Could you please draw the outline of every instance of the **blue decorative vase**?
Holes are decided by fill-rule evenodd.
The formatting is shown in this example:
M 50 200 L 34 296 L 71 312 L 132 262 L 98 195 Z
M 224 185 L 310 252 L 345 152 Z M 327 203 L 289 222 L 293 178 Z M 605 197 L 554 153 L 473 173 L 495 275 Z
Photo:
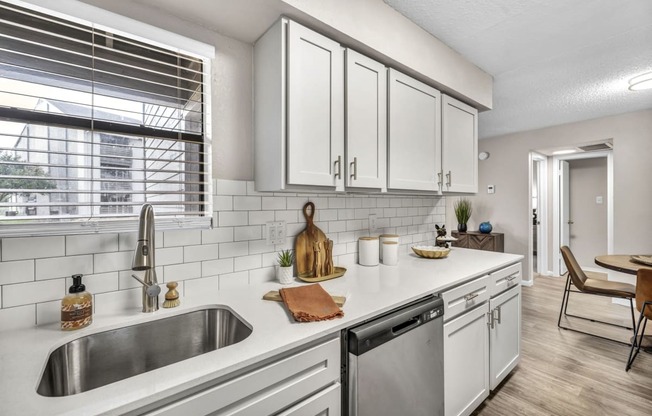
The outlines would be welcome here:
M 485 222 L 482 222 L 479 227 L 479 231 L 482 233 L 486 234 L 491 233 L 492 229 L 493 228 L 489 221 Z

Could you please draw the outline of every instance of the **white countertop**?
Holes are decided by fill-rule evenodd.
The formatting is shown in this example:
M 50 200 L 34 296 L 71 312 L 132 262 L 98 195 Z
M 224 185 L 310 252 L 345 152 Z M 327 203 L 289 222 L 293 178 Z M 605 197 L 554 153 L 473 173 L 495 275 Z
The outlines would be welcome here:
M 65 415 L 119 414 L 133 410 L 253 364 L 308 342 L 328 335 L 431 293 L 437 293 L 494 270 L 520 261 L 523 256 L 517 255 L 454 248 L 446 259 L 422 259 L 411 253 L 399 256 L 399 266 L 349 267 L 344 277 L 320 283 L 330 294 L 347 296 L 343 318 L 330 321 L 307 323 L 295 323 L 282 303 L 261 300 L 263 294 L 286 286 L 271 282 L 237 290 L 207 292 L 203 298 L 183 299 L 180 308 L 163 309 L 152 314 L 144 314 L 135 309 L 125 310 L 124 314 L 95 316 L 92 326 L 73 332 L 63 332 L 55 325 L 3 332 L 0 341 L 0 414 L 8 416 L 34 414 Z M 212 306 L 221 305 L 229 307 L 253 328 L 252 334 L 240 343 L 186 360 L 118 382 L 68 397 L 42 397 L 35 391 L 50 352 L 68 341 L 94 333 Z

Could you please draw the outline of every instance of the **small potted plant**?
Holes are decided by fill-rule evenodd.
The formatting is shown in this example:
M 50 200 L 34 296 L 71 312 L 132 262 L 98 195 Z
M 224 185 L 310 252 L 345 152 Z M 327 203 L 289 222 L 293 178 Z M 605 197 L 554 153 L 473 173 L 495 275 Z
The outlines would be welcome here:
M 458 222 L 458 232 L 467 232 L 467 223 L 472 213 L 472 205 L 470 199 L 462 198 L 455 202 L 454 206 L 454 210 L 456 218 Z
M 294 255 L 291 250 L 282 250 L 278 255 L 278 259 L 277 278 L 281 284 L 288 284 L 293 282 L 293 267 Z

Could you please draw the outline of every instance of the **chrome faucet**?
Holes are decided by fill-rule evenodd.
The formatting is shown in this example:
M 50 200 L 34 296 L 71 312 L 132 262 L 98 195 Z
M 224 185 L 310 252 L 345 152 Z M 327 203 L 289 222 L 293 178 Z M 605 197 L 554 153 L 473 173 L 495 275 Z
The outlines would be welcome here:
M 148 204 L 144 204 L 141 209 L 139 220 L 138 239 L 133 259 L 132 268 L 133 271 L 145 271 L 143 280 L 132 273 L 132 277 L 138 281 L 143 285 L 142 292 L 143 313 L 156 312 L 159 308 L 159 303 L 158 296 L 161 290 L 158 285 L 155 268 L 155 240 L 154 211 L 152 205 Z

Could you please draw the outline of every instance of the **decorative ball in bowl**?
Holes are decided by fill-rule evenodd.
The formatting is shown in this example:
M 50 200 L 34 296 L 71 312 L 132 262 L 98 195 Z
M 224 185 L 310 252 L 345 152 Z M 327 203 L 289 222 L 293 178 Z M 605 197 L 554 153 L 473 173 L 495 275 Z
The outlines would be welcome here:
M 447 257 L 450 251 L 450 248 L 439 247 L 435 246 L 427 246 L 413 246 L 411 247 L 415 254 L 421 257 L 426 258 L 434 259 L 443 258 Z

